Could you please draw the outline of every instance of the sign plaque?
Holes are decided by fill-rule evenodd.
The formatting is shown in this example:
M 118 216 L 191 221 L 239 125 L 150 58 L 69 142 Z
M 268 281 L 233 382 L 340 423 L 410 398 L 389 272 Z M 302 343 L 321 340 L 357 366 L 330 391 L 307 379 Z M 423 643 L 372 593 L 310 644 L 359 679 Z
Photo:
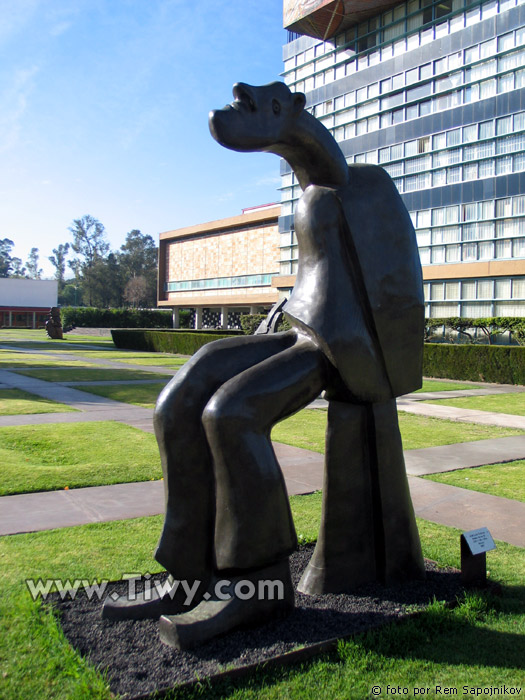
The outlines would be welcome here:
M 486 552 L 496 548 L 494 541 L 488 529 L 484 527 L 463 533 L 460 538 L 461 550 L 461 579 L 466 584 L 471 584 L 486 585 Z
M 463 533 L 463 536 L 469 548 L 472 555 L 476 555 L 497 548 L 490 533 L 486 527 L 483 527 Z

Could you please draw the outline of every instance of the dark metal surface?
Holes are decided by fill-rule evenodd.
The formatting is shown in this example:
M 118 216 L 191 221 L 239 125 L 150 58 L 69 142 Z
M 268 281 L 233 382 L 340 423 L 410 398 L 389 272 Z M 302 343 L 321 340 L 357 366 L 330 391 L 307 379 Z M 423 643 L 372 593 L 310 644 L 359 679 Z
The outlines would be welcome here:
M 221 145 L 237 151 L 268 151 L 287 159 L 304 191 L 295 214 L 300 257 L 296 285 L 283 310 L 293 327 L 288 332 L 223 339 L 202 347 L 159 395 L 154 421 L 163 469 L 166 498 L 165 523 L 155 556 L 174 578 L 201 582 L 194 612 L 163 619 L 163 640 L 174 645 L 192 645 L 249 620 L 261 619 L 274 609 L 261 599 L 239 600 L 224 607 L 213 601 L 213 582 L 219 575 L 256 580 L 275 565 L 278 572 L 297 543 L 284 482 L 269 436 L 274 424 L 306 406 L 324 390 L 332 402 L 329 412 L 323 521 L 315 556 L 301 583 L 302 592 L 346 591 L 365 581 L 389 581 L 422 575 L 423 564 L 405 472 L 394 397 L 420 387 L 423 331 L 422 279 L 415 236 L 409 216 L 389 176 L 378 166 L 349 166 L 330 132 L 304 109 L 305 95 L 292 93 L 283 82 L 257 87 L 239 83 L 233 87 L 234 102 L 209 114 L 210 132 Z

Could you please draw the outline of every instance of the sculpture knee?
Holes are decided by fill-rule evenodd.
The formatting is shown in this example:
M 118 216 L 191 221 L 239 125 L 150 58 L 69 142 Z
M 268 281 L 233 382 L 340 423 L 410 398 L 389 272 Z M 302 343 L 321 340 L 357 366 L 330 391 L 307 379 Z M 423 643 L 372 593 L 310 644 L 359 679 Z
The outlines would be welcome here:
M 202 421 L 205 432 L 209 442 L 213 443 L 219 440 L 232 442 L 238 436 L 239 432 L 253 427 L 249 412 L 245 402 L 236 398 L 237 397 L 227 396 L 219 390 L 208 402 L 202 414 Z
M 153 419 L 156 432 L 168 433 L 180 427 L 189 420 L 198 421 L 203 401 L 197 385 L 188 378 L 187 373 L 178 373 L 164 388 L 159 395 L 155 407 Z

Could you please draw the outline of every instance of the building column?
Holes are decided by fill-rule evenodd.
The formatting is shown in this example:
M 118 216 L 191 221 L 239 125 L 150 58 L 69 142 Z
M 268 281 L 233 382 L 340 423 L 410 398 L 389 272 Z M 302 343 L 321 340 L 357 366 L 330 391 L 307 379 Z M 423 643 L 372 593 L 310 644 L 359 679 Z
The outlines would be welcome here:
M 259 307 L 255 306 L 250 306 L 249 314 L 253 315 L 254 314 L 258 314 L 259 312 Z
M 179 328 L 180 326 L 179 309 L 180 308 L 176 307 L 172 309 L 172 328 Z
M 36 324 L 36 313 L 37 312 L 33 311 L 33 319 L 32 328 L 35 329 L 36 329 L 37 325 Z
M 197 329 L 201 329 L 202 327 L 203 313 L 203 308 L 201 307 L 196 307 L 195 309 L 195 313 L 194 328 Z
M 12 327 L 12 312 L 10 309 L 9 314 L 9 327 Z
M 225 307 L 221 307 L 220 326 L 221 329 L 227 329 L 228 327 L 228 307 L 223 306 Z

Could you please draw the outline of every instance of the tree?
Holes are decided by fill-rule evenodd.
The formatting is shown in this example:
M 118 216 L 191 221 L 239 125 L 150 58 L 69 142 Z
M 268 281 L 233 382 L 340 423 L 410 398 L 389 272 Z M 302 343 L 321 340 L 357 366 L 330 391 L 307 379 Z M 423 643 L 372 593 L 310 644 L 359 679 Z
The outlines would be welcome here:
M 72 247 L 73 251 L 84 258 L 83 263 L 89 267 L 93 264 L 94 260 L 99 257 L 103 257 L 109 252 L 110 246 L 105 237 L 105 229 L 102 223 L 90 215 L 86 215 L 81 218 L 73 221 L 73 226 L 69 227 L 69 231 L 73 234 L 74 240 Z
M 5 239 L 0 239 L 0 277 L 2 278 L 9 277 L 12 269 L 12 262 L 11 251 L 14 245 L 13 241 L 7 238 L 3 238 Z
M 42 274 L 43 270 L 38 268 L 39 258 L 39 248 L 33 247 L 30 251 L 26 264 L 27 272 L 28 277 L 32 279 L 40 279 Z
M 84 270 L 83 282 L 85 290 L 84 297 L 90 306 L 103 307 L 103 308 L 114 307 L 119 307 L 122 303 L 122 297 L 123 287 L 121 279 L 121 273 L 116 254 L 111 253 L 105 258 L 97 258 L 91 267 Z
M 147 297 L 148 291 L 146 278 L 140 274 L 139 276 L 130 278 L 124 287 L 124 300 L 132 304 L 132 306 L 139 306 Z
M 26 268 L 24 267 L 21 259 L 17 257 L 11 257 L 11 272 L 9 276 L 15 278 L 26 278 L 27 276 L 26 272 Z
M 88 214 L 79 219 L 75 220 L 69 230 L 73 235 L 74 240 L 71 246 L 74 252 L 80 255 L 82 259 L 76 258 L 67 264 L 74 270 L 76 279 L 82 278 L 85 297 L 88 305 L 92 306 L 94 302 L 93 284 L 97 275 L 93 273 L 93 267 L 104 258 L 109 251 L 110 247 L 105 237 L 105 229 L 101 222 Z
M 131 282 L 135 278 L 143 277 L 145 283 L 145 292 L 140 301 L 147 306 L 156 306 L 157 282 L 157 269 L 158 249 L 152 237 L 147 234 L 142 234 L 140 230 L 134 229 L 127 234 L 125 243 L 120 248 L 119 260 L 122 272 L 122 277 L 126 284 L 131 283 L 132 288 L 138 289 L 142 283 Z
M 58 296 L 58 301 L 61 306 L 77 306 L 81 305 L 83 295 L 81 283 L 75 280 L 76 281 L 71 283 L 65 282 L 62 290 Z
M 55 278 L 58 282 L 58 289 L 60 293 L 64 287 L 65 282 L 64 282 L 66 262 L 66 258 L 70 247 L 69 242 L 64 244 L 59 244 L 57 248 L 52 250 L 54 255 L 48 257 L 48 259 L 55 268 Z

